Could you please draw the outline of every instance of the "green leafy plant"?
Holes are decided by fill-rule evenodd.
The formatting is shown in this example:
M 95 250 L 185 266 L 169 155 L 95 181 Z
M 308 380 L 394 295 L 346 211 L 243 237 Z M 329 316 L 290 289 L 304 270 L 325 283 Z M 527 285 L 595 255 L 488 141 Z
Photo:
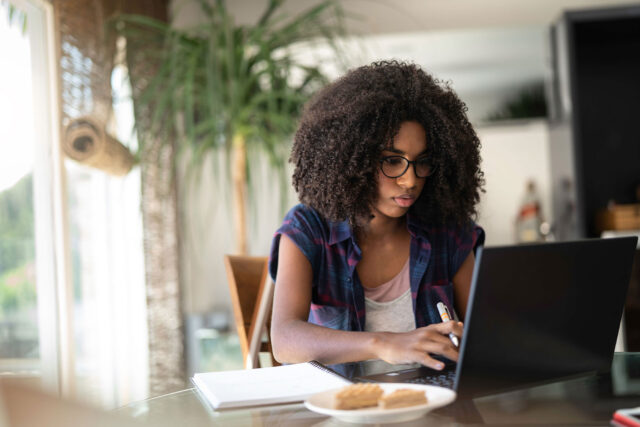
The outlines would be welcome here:
M 22 310 L 35 307 L 36 301 L 35 257 L 34 236 L 33 183 L 33 175 L 29 173 L 10 188 L 0 192 L 0 319 L 12 313 Z
M 22 309 L 35 308 L 36 304 L 35 275 L 35 266 L 33 261 L 12 270 L 4 272 L 0 275 L 0 319 L 7 315 Z
M 34 235 L 33 184 L 32 174 L 28 174 L 10 188 L 0 192 L 0 274 L 7 271 L 23 265 L 35 258 Z
M 0 0 L 0 8 L 4 9 L 6 10 L 7 22 L 11 25 L 15 26 L 20 27 L 23 34 L 26 34 L 27 28 L 27 17 L 26 13 L 14 5 L 5 0 Z
M 320 67 L 306 64 L 299 60 L 299 53 L 306 43 L 317 41 L 326 42 L 337 52 L 335 41 L 338 36 L 343 36 L 343 12 L 336 2 L 324 0 L 298 15 L 288 16 L 282 8 L 284 0 L 270 0 L 259 19 L 253 25 L 238 25 L 228 10 L 224 0 L 197 0 L 204 22 L 190 29 L 176 29 L 165 23 L 139 15 L 120 15 L 112 21 L 118 34 L 126 36 L 128 69 L 133 83 L 142 83 L 143 88 L 138 94 L 134 89 L 134 103 L 136 110 L 145 109 L 147 118 L 138 137 L 160 140 L 188 152 L 191 172 L 201 167 L 208 154 L 219 153 L 225 154 L 230 171 L 226 176 L 215 175 L 232 185 L 236 250 L 240 253 L 247 253 L 246 220 L 247 184 L 251 168 L 249 164 L 252 158 L 267 156 L 284 186 L 288 143 L 303 104 L 327 79 Z
M 523 88 L 511 98 L 506 101 L 499 109 L 488 115 L 486 120 L 490 122 L 494 121 L 531 118 L 543 117 L 547 117 L 547 105 L 544 91 L 544 87 L 542 83 Z

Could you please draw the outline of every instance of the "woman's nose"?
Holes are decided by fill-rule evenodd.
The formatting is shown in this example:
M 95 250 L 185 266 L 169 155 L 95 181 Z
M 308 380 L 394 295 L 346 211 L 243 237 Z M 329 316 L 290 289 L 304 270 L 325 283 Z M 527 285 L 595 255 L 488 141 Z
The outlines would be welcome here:
M 401 187 L 409 189 L 414 188 L 418 179 L 419 178 L 415 175 L 415 171 L 413 165 L 410 165 L 404 174 L 397 178 L 397 182 Z

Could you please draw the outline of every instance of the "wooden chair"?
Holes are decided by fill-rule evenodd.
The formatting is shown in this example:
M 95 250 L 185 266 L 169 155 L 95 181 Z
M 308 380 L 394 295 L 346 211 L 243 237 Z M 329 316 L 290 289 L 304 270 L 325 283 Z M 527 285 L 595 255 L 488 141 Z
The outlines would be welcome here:
M 245 369 L 259 368 L 259 352 L 266 352 L 270 354 L 273 366 L 280 365 L 273 357 L 270 340 L 270 319 L 273 297 L 274 284 L 268 273 L 268 257 L 260 257 L 225 255 L 224 258 L 233 308 L 236 326 L 240 341 L 244 362 Z

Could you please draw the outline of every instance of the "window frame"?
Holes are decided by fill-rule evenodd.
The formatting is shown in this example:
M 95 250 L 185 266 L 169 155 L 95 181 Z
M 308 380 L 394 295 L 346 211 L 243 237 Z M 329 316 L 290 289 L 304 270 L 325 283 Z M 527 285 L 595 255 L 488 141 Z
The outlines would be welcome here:
M 60 146 L 61 122 L 57 41 L 54 11 L 52 4 L 44 0 L 9 0 L 9 4 L 14 6 L 25 14 L 27 20 L 26 31 L 30 46 L 33 106 L 34 152 L 33 185 L 36 267 L 36 285 L 39 347 L 40 359 L 20 364 L 22 369 L 11 377 L 30 381 L 39 376 L 42 387 L 46 390 L 66 396 L 72 396 L 74 388 L 73 363 L 73 306 L 68 245 L 65 194 L 65 176 Z M 12 360 L 5 360 L 0 362 L 6 366 Z

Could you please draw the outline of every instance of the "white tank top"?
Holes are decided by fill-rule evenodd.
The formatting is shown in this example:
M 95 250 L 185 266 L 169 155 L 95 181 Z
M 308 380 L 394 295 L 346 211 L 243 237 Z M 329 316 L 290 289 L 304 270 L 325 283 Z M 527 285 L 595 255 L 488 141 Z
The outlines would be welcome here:
M 415 329 L 415 318 L 410 287 L 410 264 L 408 259 L 403 268 L 396 276 L 389 281 L 375 288 L 368 288 L 364 285 L 366 318 L 365 331 L 407 332 Z

